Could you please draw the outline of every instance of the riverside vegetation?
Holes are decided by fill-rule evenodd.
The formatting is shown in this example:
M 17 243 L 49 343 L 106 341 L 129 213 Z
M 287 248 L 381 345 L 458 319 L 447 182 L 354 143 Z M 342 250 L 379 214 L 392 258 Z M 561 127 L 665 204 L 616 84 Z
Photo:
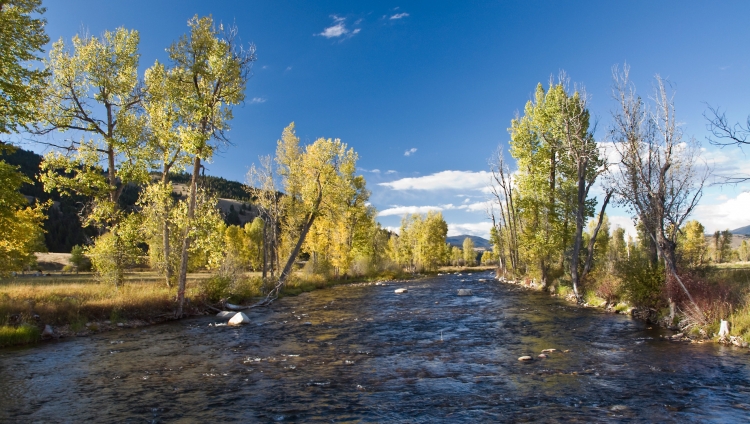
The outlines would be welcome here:
M 204 163 L 228 141 L 233 107 L 243 102 L 256 47 L 238 45 L 237 28 L 215 24 L 210 16 L 189 19 L 188 32 L 168 47 L 169 64 L 157 62 L 139 76 L 139 32 L 123 28 L 54 42 L 47 58 L 40 56 L 46 41 L 41 0 L 14 0 L 0 4 L 3 44 L 18 46 L 2 56 L 3 95 L 0 104 L 0 134 L 24 133 L 37 136 L 63 132 L 70 141 L 60 145 L 38 136 L 52 151 L 39 161 L 3 140 L 0 167 L 0 273 L 0 346 L 38 340 L 47 325 L 56 326 L 53 336 L 97 325 L 115 326 L 129 320 L 154 321 L 184 317 L 227 302 L 268 304 L 279 296 L 358 279 L 396 278 L 420 272 L 435 272 L 442 266 L 496 265 L 498 276 L 531 282 L 553 293 L 568 294 L 578 303 L 605 304 L 621 310 L 633 305 L 649 320 L 710 337 L 721 319 L 729 319 L 740 344 L 750 339 L 747 273 L 715 267 L 734 258 L 749 260 L 747 243 L 732 252 L 730 232 L 718 233 L 709 247 L 699 222 L 687 220 L 699 201 L 709 171 L 700 164 L 698 142 L 683 136 L 675 122 L 672 98 L 660 78 L 650 110 L 628 82 L 628 69 L 614 72 L 614 93 L 618 103 L 606 140 L 594 140 L 585 91 L 571 88 L 564 76 L 546 90 L 540 83 L 522 115 L 511 121 L 509 150 L 499 149 L 493 163 L 491 251 L 478 254 L 469 238 L 461 247 L 446 245 L 447 224 L 439 212 L 404 217 L 398 235 L 380 227 L 363 177 L 356 174 L 357 153 L 339 139 L 322 138 L 302 146 L 292 123 L 282 131 L 274 157 L 263 157 L 251 167 L 242 190 L 223 181 L 212 187 L 201 173 Z M 66 270 L 82 271 L 90 265 L 94 273 L 37 278 L 8 276 L 36 267 L 34 252 L 62 247 L 74 254 Z M 638 223 L 638 236 L 626 238 L 623 229 L 610 228 L 605 210 L 610 201 L 626 206 Z M 718 116 L 711 123 L 717 137 L 744 142 L 737 133 L 724 133 L 727 123 Z M 218 207 L 222 189 L 242 202 L 226 211 Z M 599 210 L 591 188 L 599 184 L 605 192 Z M 610 145 L 617 162 L 609 164 L 601 142 Z M 515 160 L 514 171 L 505 161 L 507 152 Z

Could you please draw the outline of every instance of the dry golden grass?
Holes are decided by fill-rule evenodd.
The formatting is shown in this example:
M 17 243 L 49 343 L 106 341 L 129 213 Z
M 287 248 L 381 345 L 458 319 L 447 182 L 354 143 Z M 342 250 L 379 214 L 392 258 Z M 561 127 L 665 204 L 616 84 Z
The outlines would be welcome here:
M 41 324 L 61 325 L 100 320 L 110 320 L 114 321 L 132 319 L 151 320 L 159 316 L 172 313 L 175 307 L 174 300 L 176 289 L 167 287 L 162 280 L 145 275 L 140 276 L 136 275 L 129 275 L 124 285 L 118 288 L 98 283 L 89 275 L 77 275 L 33 278 L 29 277 L 0 281 L 0 325 L 21 321 Z M 200 296 L 198 280 L 192 277 L 188 282 L 187 297 L 195 299 Z

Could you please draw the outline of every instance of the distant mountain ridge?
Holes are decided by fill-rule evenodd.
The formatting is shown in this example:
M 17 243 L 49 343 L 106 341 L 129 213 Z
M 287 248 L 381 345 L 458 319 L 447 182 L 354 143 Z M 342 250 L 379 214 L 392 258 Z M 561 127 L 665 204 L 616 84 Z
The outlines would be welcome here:
M 491 249 L 491 245 L 489 241 L 481 237 L 470 235 L 460 235 L 454 236 L 446 237 L 446 242 L 452 246 L 463 248 L 463 242 L 467 237 L 471 239 L 474 243 L 475 248 L 482 249 Z
M 731 233 L 734 234 L 741 235 L 750 236 L 750 225 L 742 227 L 732 230 L 731 229 Z

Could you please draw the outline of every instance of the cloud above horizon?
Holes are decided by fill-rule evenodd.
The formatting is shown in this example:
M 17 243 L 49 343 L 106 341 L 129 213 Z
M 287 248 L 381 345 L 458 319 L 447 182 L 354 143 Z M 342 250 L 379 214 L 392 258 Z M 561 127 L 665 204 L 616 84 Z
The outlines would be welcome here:
M 477 172 L 469 171 L 459 171 L 447 170 L 429 175 L 418 177 L 409 177 L 396 180 L 389 182 L 379 183 L 378 185 L 401 191 L 406 190 L 421 190 L 428 191 L 449 189 L 450 190 L 486 190 L 491 180 L 491 173 L 487 171 L 481 171 Z
M 492 223 L 488 221 L 481 221 L 483 222 L 471 223 L 448 223 L 448 236 L 469 235 L 478 236 L 489 240 L 490 230 L 492 227 Z
M 410 156 L 416 152 L 417 150 L 417 148 L 412 148 L 405 151 L 404 156 Z
M 388 19 L 392 20 L 397 20 L 410 16 L 409 13 L 401 12 L 403 13 L 398 13 L 393 15 Z

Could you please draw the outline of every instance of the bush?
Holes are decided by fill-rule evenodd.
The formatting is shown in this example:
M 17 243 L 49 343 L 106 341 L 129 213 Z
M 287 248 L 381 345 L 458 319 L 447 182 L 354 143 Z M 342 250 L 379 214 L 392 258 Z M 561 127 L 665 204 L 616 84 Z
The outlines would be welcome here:
M 626 298 L 635 306 L 640 307 L 655 308 L 664 303 L 663 291 L 665 283 L 665 270 L 663 266 L 652 267 L 647 259 L 635 255 L 629 259 L 620 262 L 616 268 L 616 273 L 622 282 L 621 287 Z

